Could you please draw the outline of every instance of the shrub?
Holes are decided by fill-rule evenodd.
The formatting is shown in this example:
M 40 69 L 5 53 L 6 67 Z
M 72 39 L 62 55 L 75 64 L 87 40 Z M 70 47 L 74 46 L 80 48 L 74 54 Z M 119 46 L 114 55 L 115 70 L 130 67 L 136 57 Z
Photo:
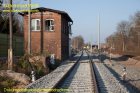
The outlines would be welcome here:
M 13 80 L 10 78 L 6 76 L 2 77 L 1 75 L 0 78 L 0 93 L 7 93 L 9 92 L 4 92 L 4 88 L 11 88 L 17 84 L 18 82 L 14 80 Z
M 42 60 L 41 59 L 37 60 L 35 60 L 37 59 L 32 57 L 41 56 L 47 56 L 48 55 L 47 52 L 43 52 L 45 53 L 41 55 L 40 53 L 33 53 L 30 55 L 26 54 L 18 60 L 20 61 L 16 63 L 15 69 L 17 72 L 21 72 L 27 74 L 25 75 L 31 76 L 31 71 L 34 70 L 36 74 L 37 78 L 37 79 L 43 76 L 49 72 L 48 70 L 47 72 L 48 68 L 46 68 L 43 66 L 43 62 L 41 62 Z M 32 58 L 33 60 L 33 62 L 29 62 L 29 58 Z

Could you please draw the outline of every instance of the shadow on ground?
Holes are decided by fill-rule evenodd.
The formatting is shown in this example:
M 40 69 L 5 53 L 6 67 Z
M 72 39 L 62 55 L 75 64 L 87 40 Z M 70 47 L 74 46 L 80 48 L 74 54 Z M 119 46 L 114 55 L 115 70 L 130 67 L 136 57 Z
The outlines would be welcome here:
M 101 62 L 105 62 L 103 61 L 107 59 L 110 60 L 110 59 L 117 62 L 118 61 L 127 61 L 128 59 L 134 57 L 130 55 L 123 55 L 118 57 L 114 57 L 110 58 L 109 55 L 101 54 L 99 55 L 94 55 L 92 56 L 96 59 L 100 59 Z
M 126 87 L 131 93 L 140 93 L 140 89 L 139 89 L 130 83 L 129 80 L 123 81 L 122 81 L 120 77 L 121 77 L 118 73 L 111 68 L 106 65 L 105 65 L 109 70 L 116 78 L 119 82 L 120 80 L 120 83 Z

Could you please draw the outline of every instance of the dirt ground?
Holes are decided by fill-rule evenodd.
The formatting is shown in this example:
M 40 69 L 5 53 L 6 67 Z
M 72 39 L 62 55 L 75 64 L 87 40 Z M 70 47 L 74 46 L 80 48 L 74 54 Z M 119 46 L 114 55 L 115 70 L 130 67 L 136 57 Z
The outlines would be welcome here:
M 140 61 L 138 60 L 134 60 L 136 59 L 129 58 L 128 60 L 124 61 L 117 62 L 121 64 L 122 64 L 127 67 L 135 67 L 133 68 L 137 67 L 140 67 Z
M 140 61 L 140 56 L 137 56 L 135 57 L 132 58 Z
M 132 57 L 126 55 L 112 54 L 111 55 L 112 59 L 114 60 L 115 58 L 115 62 L 117 59 L 117 63 L 119 63 L 127 67 L 127 66 L 130 67 L 130 66 L 133 67 L 140 67 L 140 56 L 136 56 Z

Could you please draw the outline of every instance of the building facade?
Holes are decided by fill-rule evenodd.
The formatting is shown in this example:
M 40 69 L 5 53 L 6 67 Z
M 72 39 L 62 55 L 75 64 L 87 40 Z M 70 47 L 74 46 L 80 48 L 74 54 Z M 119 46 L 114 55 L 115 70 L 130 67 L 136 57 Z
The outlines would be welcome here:
M 52 9 L 40 7 L 32 10 L 38 10 L 38 12 L 31 13 L 31 52 L 42 53 L 45 51 L 49 52 L 49 54 L 55 54 L 55 58 L 61 60 L 63 60 L 69 57 L 69 34 L 71 34 L 71 26 L 73 23 L 72 19 L 69 16 L 66 12 Z M 26 53 L 28 50 L 27 45 L 28 47 L 28 13 L 23 13 L 21 14 L 24 18 L 24 47 Z

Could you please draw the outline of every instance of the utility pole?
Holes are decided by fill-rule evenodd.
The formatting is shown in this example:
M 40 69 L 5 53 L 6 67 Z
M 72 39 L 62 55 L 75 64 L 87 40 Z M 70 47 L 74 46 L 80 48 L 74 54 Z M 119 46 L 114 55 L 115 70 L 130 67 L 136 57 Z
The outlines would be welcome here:
M 123 41 L 122 46 L 122 50 L 124 53 L 125 49 L 125 39 L 124 32 L 121 32 Z
M 12 14 L 12 0 L 10 0 L 9 4 L 10 3 L 9 11 L 10 9 L 9 16 L 9 30 L 10 28 L 9 35 L 10 33 L 9 38 L 10 39 L 9 42 L 8 57 L 8 69 L 12 70 L 13 62 L 13 26 L 12 19 L 13 21 Z
M 28 13 L 28 54 L 32 53 L 31 52 L 31 0 L 28 0 L 29 7 L 28 5 L 29 8 Z
M 140 32 L 138 32 L 138 48 L 140 48 Z
M 92 33 L 91 35 L 91 54 L 92 52 Z
M 98 50 L 100 50 L 100 15 L 99 13 L 98 20 Z
M 91 43 L 91 54 L 92 52 L 92 41 Z
M 79 41 L 77 37 L 76 41 L 77 51 L 79 47 L 78 41 Z
M 100 51 L 101 53 L 100 46 L 100 15 L 99 13 L 98 20 L 98 46 L 99 56 L 99 60 L 101 63 L 101 56 L 100 53 L 101 55 Z
M 75 50 L 76 48 L 76 46 L 75 39 L 73 39 L 73 46 Z

